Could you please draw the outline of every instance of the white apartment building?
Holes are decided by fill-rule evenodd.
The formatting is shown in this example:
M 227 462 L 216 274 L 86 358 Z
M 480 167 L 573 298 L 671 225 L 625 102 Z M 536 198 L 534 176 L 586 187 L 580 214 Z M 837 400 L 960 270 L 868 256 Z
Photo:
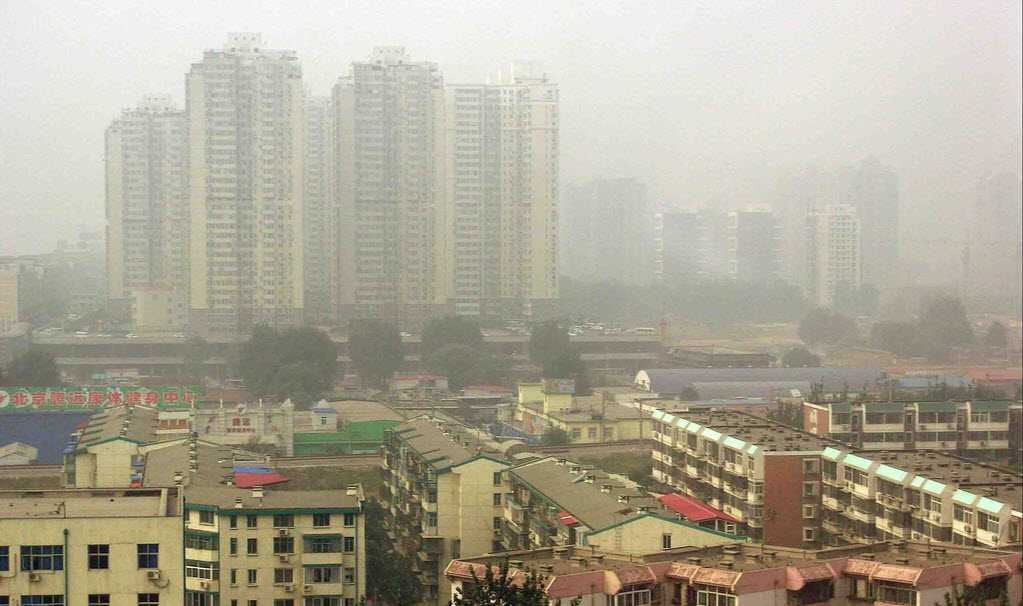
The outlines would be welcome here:
M 143 98 L 136 107 L 127 109 L 107 128 L 105 146 L 108 296 L 112 299 L 133 299 L 139 294 L 149 301 L 159 299 L 174 312 L 152 317 L 145 314 L 151 305 L 136 310 L 136 323 L 151 329 L 178 330 L 183 325 L 188 283 L 188 198 L 186 113 L 175 106 L 170 96 L 154 95 Z
M 192 329 L 201 334 L 237 334 L 257 323 L 283 327 L 303 322 L 303 165 L 304 107 L 301 69 L 294 51 L 265 49 L 258 34 L 231 34 L 225 48 L 205 51 L 202 61 L 194 64 L 187 76 L 190 218 L 190 300 Z
M 332 91 L 335 116 L 335 161 L 339 212 L 338 239 L 342 247 L 338 256 L 340 271 L 337 295 L 341 318 L 379 317 L 415 326 L 431 315 L 445 302 L 446 280 L 443 269 L 444 231 L 436 228 L 444 223 L 444 93 L 441 72 L 435 63 L 412 60 L 402 47 L 377 47 L 367 61 L 353 62 L 350 74 L 340 79 Z
M 446 90 L 446 224 L 439 227 L 445 231 L 444 275 L 448 281 L 447 295 L 456 314 L 481 317 L 515 317 L 542 313 L 558 297 L 557 266 L 559 143 L 559 90 L 535 64 L 517 63 L 502 71 L 495 84 L 447 85 Z
M 337 290 L 337 247 L 336 230 L 338 217 L 332 182 L 333 172 L 333 116 L 330 97 L 308 97 L 305 103 L 304 193 L 304 296 L 306 321 L 315 324 L 330 324 L 337 312 L 334 303 L 334 294 Z
M 806 235 L 808 255 L 808 279 L 807 288 L 810 298 L 818 306 L 829 307 L 834 304 L 837 293 L 844 288 L 856 290 L 861 286 L 862 276 L 860 236 L 860 224 L 855 207 L 845 205 L 831 205 L 809 211 L 807 216 Z

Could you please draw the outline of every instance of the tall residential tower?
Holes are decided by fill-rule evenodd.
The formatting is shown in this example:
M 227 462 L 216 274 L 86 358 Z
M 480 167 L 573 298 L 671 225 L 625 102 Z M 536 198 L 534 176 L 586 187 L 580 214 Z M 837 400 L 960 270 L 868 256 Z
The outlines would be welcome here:
M 235 334 L 247 332 L 254 324 L 288 327 L 303 322 L 303 162 L 304 108 L 301 69 L 294 51 L 265 49 L 258 34 L 231 34 L 225 48 L 206 51 L 202 61 L 193 65 L 186 79 L 188 126 L 191 238 L 191 329 L 200 334 Z
M 855 207 L 843 205 L 832 205 L 808 212 L 805 237 L 808 254 L 807 264 L 808 270 L 807 293 L 813 303 L 822 307 L 832 307 L 843 291 L 851 293 L 859 290 L 862 280 L 861 249 L 861 228 Z

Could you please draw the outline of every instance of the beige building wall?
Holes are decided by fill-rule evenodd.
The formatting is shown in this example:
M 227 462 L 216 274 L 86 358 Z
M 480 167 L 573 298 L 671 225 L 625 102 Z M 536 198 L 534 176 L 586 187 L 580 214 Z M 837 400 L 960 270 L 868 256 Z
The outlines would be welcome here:
M 671 535 L 670 547 L 674 548 L 690 546 L 695 547 L 702 547 L 735 543 L 738 539 L 734 536 L 698 528 L 673 520 L 647 515 L 605 529 L 590 533 L 585 538 L 585 544 L 607 552 L 635 555 L 654 553 L 662 550 L 665 535 Z
M 139 446 L 133 442 L 122 439 L 115 439 L 110 441 L 87 447 L 75 454 L 75 486 L 79 488 L 100 488 L 129 487 L 132 470 L 132 456 L 140 453 Z
M 94 516 L 83 518 L 6 518 L 0 515 L 0 544 L 10 547 L 10 572 L 0 572 L 0 595 L 16 596 L 23 595 L 66 595 L 66 605 L 87 604 L 89 594 L 110 594 L 110 606 L 136 606 L 138 593 L 156 593 L 160 595 L 160 604 L 175 605 L 181 603 L 183 593 L 182 522 L 179 516 L 134 517 L 120 514 L 113 504 L 108 510 L 98 508 Z M 31 581 L 29 572 L 20 572 L 19 554 L 24 545 L 66 545 L 64 560 L 65 571 L 39 571 L 37 581 Z M 137 547 L 138 543 L 154 543 L 159 545 L 159 580 L 148 580 L 148 570 L 138 568 Z M 105 570 L 88 570 L 88 545 L 109 545 L 109 568 Z M 107 499 L 95 498 L 99 505 Z

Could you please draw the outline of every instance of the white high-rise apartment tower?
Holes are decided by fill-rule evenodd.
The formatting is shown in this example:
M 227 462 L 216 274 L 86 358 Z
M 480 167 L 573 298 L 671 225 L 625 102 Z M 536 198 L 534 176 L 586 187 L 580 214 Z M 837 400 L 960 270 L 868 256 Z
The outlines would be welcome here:
M 225 48 L 205 51 L 202 62 L 193 64 L 186 80 L 188 126 L 191 236 L 191 327 L 199 334 L 244 334 L 257 322 L 279 327 L 295 325 L 303 322 L 303 172 L 304 98 L 300 65 L 293 51 L 265 49 L 258 34 L 231 34 Z
M 111 300 L 140 301 L 160 300 L 168 312 L 158 324 L 168 330 L 181 329 L 186 319 L 188 276 L 188 224 L 187 133 L 185 112 L 176 108 L 170 96 L 146 96 L 136 107 L 125 110 L 107 129 L 105 143 L 108 295 Z M 148 320 L 140 316 L 136 309 L 136 325 L 146 325 Z
M 305 107 L 305 147 L 303 192 L 304 196 L 304 224 L 305 252 L 304 256 L 305 308 L 306 321 L 311 324 L 332 325 L 337 316 L 335 297 L 337 289 L 337 247 L 336 228 L 338 218 L 336 200 L 333 190 L 333 116 L 330 97 L 307 97 Z
M 855 207 L 846 205 L 831 205 L 808 212 L 806 235 L 808 255 L 808 295 L 815 304 L 822 307 L 834 306 L 836 296 L 843 288 L 852 291 L 858 290 L 862 284 L 862 275 L 860 237 L 860 224 Z
M 441 73 L 435 63 L 413 61 L 402 47 L 378 47 L 367 61 L 352 63 L 351 72 L 334 86 L 336 184 L 340 211 L 338 224 L 339 258 L 338 300 L 341 320 L 370 317 L 390 320 L 414 327 L 444 308 L 446 291 L 444 230 L 437 227 L 444 224 L 444 92 Z
M 446 86 L 447 178 L 446 196 L 444 274 L 448 282 L 447 296 L 456 314 L 493 319 L 545 315 L 558 298 L 557 250 L 558 246 L 559 103 L 557 85 L 551 82 L 535 63 L 514 63 L 500 73 L 495 84 L 450 85 Z

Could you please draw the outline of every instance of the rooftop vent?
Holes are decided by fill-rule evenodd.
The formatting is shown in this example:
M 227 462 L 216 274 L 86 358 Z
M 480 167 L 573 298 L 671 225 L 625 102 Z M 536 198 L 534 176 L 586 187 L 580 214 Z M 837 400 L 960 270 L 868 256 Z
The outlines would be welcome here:
M 695 565 L 700 565 L 702 562 L 702 558 L 698 557 L 689 557 L 685 560 L 690 564 Z

